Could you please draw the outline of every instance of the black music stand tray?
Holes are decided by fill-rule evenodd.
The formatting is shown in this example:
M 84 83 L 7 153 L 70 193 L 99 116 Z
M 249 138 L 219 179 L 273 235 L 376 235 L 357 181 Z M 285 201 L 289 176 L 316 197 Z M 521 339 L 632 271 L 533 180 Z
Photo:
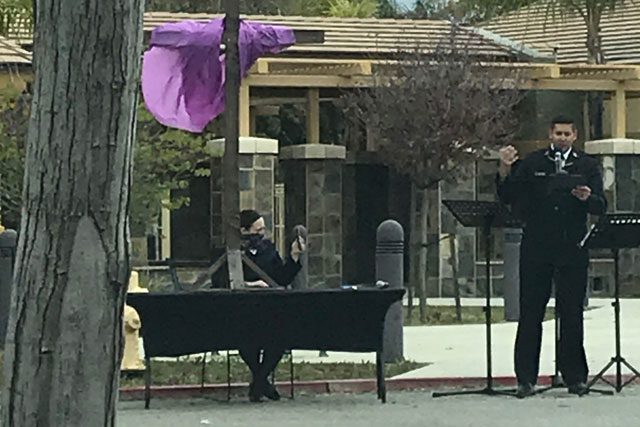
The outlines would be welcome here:
M 600 380 L 615 388 L 618 393 L 626 386 L 633 382 L 636 378 L 640 378 L 640 372 L 636 369 L 621 356 L 620 320 L 619 281 L 619 250 L 626 248 L 636 248 L 640 246 L 640 214 L 632 213 L 628 214 L 609 214 L 602 217 L 591 229 L 579 245 L 591 249 L 611 249 L 614 259 L 614 301 L 612 305 L 614 309 L 615 331 L 615 355 L 609 362 L 586 386 L 590 390 Z M 615 384 L 605 379 L 604 375 L 614 364 L 616 368 L 616 379 Z M 634 375 L 631 379 L 622 383 L 622 365 L 628 368 Z
M 490 244 L 491 228 L 518 228 L 522 225 L 513 217 L 505 206 L 498 202 L 450 200 L 443 200 L 443 203 L 463 226 L 481 228 L 483 233 L 486 248 L 485 252 L 486 282 L 485 294 L 486 298 L 484 310 L 485 314 L 486 334 L 486 358 L 487 366 L 486 385 L 483 389 L 432 393 L 434 398 L 446 396 L 480 394 L 494 396 L 503 395 L 514 396 L 513 391 L 497 390 L 493 387 L 492 364 L 491 323 L 492 319 L 491 312 L 491 248 Z

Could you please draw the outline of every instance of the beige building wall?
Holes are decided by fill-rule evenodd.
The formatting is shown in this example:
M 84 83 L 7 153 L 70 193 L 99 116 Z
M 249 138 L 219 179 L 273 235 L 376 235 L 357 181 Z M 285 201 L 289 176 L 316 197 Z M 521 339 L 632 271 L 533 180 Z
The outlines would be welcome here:
M 640 138 L 640 98 L 627 98 L 627 112 L 626 127 L 627 137 Z M 612 121 L 611 104 L 611 100 L 605 100 L 604 108 L 605 108 L 603 120 L 604 132 L 606 136 L 611 136 L 611 125 Z

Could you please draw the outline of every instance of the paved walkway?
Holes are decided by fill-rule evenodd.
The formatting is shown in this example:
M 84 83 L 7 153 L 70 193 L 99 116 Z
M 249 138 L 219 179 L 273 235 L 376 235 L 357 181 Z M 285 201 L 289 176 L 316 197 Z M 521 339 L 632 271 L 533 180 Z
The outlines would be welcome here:
M 431 364 L 423 368 L 400 375 L 395 378 L 481 377 L 486 374 L 485 351 L 485 325 L 453 325 L 451 326 L 417 326 L 404 328 L 404 354 L 406 359 Z M 585 345 L 591 373 L 595 374 L 609 361 L 614 352 L 614 333 L 613 310 L 610 299 L 590 299 L 590 308 L 585 314 Z M 640 300 L 626 299 L 621 301 L 622 347 L 623 354 L 632 365 L 640 370 Z M 492 326 L 493 344 L 493 372 L 495 376 L 513 376 L 513 347 L 517 323 L 500 323 Z M 342 362 L 375 361 L 375 355 L 330 352 L 328 357 L 319 357 L 318 351 L 294 351 L 295 361 L 322 362 Z M 554 321 L 544 322 L 543 342 L 541 358 L 541 375 L 551 375 L 554 371 Z M 465 299 L 464 305 L 483 305 L 483 299 Z M 436 305 L 450 304 L 452 300 L 439 300 L 431 299 L 430 303 Z M 497 299 L 492 302 L 499 306 L 502 301 Z

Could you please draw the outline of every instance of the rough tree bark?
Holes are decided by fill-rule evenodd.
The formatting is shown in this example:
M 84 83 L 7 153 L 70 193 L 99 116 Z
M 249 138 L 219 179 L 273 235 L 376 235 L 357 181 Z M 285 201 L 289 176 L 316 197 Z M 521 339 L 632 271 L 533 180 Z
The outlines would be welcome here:
M 587 37 L 586 41 L 587 53 L 587 62 L 590 64 L 604 64 L 605 60 L 601 42 L 600 30 L 600 26 L 602 11 L 596 3 L 591 7 L 586 7 L 586 11 L 582 15 L 587 28 Z M 589 129 L 590 135 L 586 135 L 587 139 L 599 139 L 603 137 L 603 126 L 604 94 L 601 92 L 588 92 L 587 98 L 589 113 Z
M 429 197 L 427 189 L 421 189 L 421 198 L 419 224 L 420 234 L 420 244 L 418 269 L 419 307 L 420 322 L 424 324 L 426 323 L 427 315 L 427 300 L 426 296 L 427 292 L 427 283 L 428 277 L 427 273 L 428 253 L 428 212 L 429 208 L 428 199 Z
M 5 351 L 2 426 L 114 426 L 122 343 L 122 315 L 129 270 L 128 204 L 142 35 L 143 0 L 38 0 L 34 53 L 35 82 L 27 150 L 23 210 L 9 327 Z
M 411 319 L 413 311 L 413 299 L 417 293 L 417 271 L 419 248 L 419 231 L 417 225 L 417 218 L 416 214 L 417 208 L 417 188 L 413 183 L 411 186 L 410 211 L 410 246 L 409 257 L 410 261 L 409 266 L 410 268 L 408 285 L 409 283 L 407 319 Z
M 450 261 L 452 270 L 452 274 L 454 294 L 456 317 L 457 322 L 462 322 L 462 312 L 461 301 L 460 284 L 458 278 L 458 261 L 456 240 L 457 236 L 454 234 L 450 234 L 449 237 Z

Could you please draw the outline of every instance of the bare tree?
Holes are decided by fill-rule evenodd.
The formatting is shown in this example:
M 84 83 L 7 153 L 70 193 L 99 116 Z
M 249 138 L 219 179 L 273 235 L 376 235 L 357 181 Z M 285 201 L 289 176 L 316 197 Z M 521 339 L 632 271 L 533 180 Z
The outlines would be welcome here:
M 412 256 L 410 284 L 417 282 L 417 293 L 420 299 L 420 319 L 426 322 L 427 240 L 428 199 L 427 190 L 436 189 L 441 181 L 458 177 L 476 160 L 492 149 L 511 140 L 517 129 L 516 107 L 524 95 L 517 87 L 518 76 L 495 72 L 497 68 L 483 65 L 468 47 L 474 42 L 473 37 L 455 30 L 434 52 L 418 49 L 414 52 L 399 54 L 398 60 L 378 68 L 374 73 L 374 86 L 346 95 L 347 110 L 376 140 L 380 159 L 397 172 L 408 176 L 412 183 L 412 214 L 419 212 L 418 220 L 412 221 L 411 240 L 411 254 L 419 253 L 419 263 Z
M 122 315 L 129 273 L 129 243 L 128 204 L 142 35 L 143 0 L 38 0 L 34 52 L 35 81 L 27 146 L 23 206 L 10 317 L 5 349 L 4 378 L 0 424 L 6 426 L 114 426 L 122 343 Z

